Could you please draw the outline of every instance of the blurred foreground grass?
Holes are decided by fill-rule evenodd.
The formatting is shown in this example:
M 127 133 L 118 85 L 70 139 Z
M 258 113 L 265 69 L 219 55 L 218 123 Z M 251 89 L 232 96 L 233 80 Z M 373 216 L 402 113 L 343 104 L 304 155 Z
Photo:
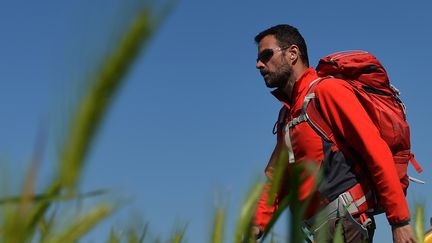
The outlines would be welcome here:
M 34 187 L 37 183 L 37 172 L 41 159 L 43 141 L 38 141 L 31 164 L 24 181 L 20 195 L 0 199 L 2 210 L 0 221 L 0 241 L 10 243 L 37 242 L 76 242 L 115 211 L 117 207 L 116 203 L 101 202 L 90 209 L 69 220 L 66 225 L 59 229 L 56 225 L 64 216 L 62 211 L 57 211 L 56 207 L 64 201 L 77 201 L 86 197 L 95 197 L 105 192 L 99 191 L 81 194 L 77 194 L 77 185 L 81 177 L 86 157 L 96 134 L 110 106 L 112 99 L 123 83 L 126 74 L 141 51 L 147 44 L 165 15 L 174 2 L 169 3 L 156 13 L 155 7 L 138 0 L 140 8 L 131 10 L 128 16 L 129 20 L 122 30 L 123 33 L 114 48 L 105 53 L 107 57 L 99 70 L 95 70 L 96 75 L 91 80 L 81 99 L 77 103 L 68 125 L 64 142 L 61 146 L 61 151 L 58 161 L 58 171 L 54 173 L 55 177 L 52 181 L 42 192 L 36 193 Z M 142 242 L 145 231 L 131 233 L 126 237 L 113 231 L 109 236 L 109 242 L 120 242 L 124 237 L 129 242 Z
M 163 17 L 171 7 L 171 3 L 154 17 L 154 10 L 150 7 L 144 7 L 131 16 L 130 26 L 125 27 L 124 35 L 108 56 L 76 107 L 75 111 L 71 118 L 65 142 L 62 146 L 58 170 L 54 179 L 42 192 L 36 193 L 34 186 L 37 181 L 37 171 L 41 152 L 39 146 L 36 146 L 32 163 L 26 175 L 21 194 L 17 196 L 9 197 L 0 199 L 0 205 L 2 209 L 0 220 L 0 242 L 14 243 L 37 242 L 57 243 L 77 242 L 112 214 L 118 206 L 114 203 L 106 202 L 100 202 L 88 210 L 68 219 L 64 226 L 57 227 L 58 221 L 64 218 L 63 212 L 56 209 L 58 205 L 66 201 L 80 200 L 84 198 L 101 196 L 106 192 L 101 190 L 85 193 L 77 193 L 77 185 L 82 175 L 86 157 L 96 134 L 110 106 L 112 100 L 124 81 L 125 76 L 136 58 L 149 41 Z M 307 204 L 299 204 L 294 190 L 281 205 L 267 228 L 266 242 L 303 242 L 305 236 L 301 230 L 301 215 Z M 227 242 L 242 243 L 257 242 L 251 235 L 252 220 L 256 204 L 264 183 L 255 183 L 245 199 L 238 216 L 234 236 Z M 130 229 L 123 232 L 113 228 L 101 242 L 115 243 L 120 242 L 171 242 L 176 243 L 185 242 L 186 227 L 180 227 L 171 235 L 166 237 L 166 241 L 159 239 L 148 239 L 148 224 L 141 229 Z M 226 213 L 224 208 L 220 207 L 215 209 L 212 231 L 209 242 L 220 243 L 225 242 L 226 236 Z M 277 238 L 272 232 L 272 228 L 289 204 L 294 208 L 290 221 L 291 228 L 287 232 L 287 239 Z M 420 243 L 424 234 L 424 212 L 422 206 L 418 206 L 416 212 L 416 232 Z M 292 180 L 290 185 L 298 185 L 303 179 L 299 177 Z M 274 192 L 279 190 L 279 184 L 274 183 L 269 191 Z M 275 174 L 275 181 L 279 181 L 282 174 Z M 275 171 L 283 171 L 282 167 Z M 337 236 L 336 242 L 341 242 Z

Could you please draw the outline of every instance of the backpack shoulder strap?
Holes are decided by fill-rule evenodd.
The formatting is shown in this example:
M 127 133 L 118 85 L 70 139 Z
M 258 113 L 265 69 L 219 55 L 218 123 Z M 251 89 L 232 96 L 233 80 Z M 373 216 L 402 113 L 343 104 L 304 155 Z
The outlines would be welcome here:
M 315 90 L 316 86 L 323 81 L 332 77 L 328 76 L 326 77 L 321 77 L 311 82 L 307 93 L 304 99 L 300 116 L 299 116 L 291 120 L 288 125 L 291 127 L 295 126 L 300 123 L 305 121 L 309 123 L 309 124 L 321 137 L 327 141 L 334 142 L 332 139 L 333 136 L 330 128 L 327 124 L 322 118 L 318 99 L 316 99 Z

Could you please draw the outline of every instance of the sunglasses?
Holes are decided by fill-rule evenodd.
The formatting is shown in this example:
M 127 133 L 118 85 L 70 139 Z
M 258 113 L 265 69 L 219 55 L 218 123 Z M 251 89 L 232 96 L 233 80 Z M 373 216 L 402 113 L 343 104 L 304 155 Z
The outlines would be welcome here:
M 272 57 L 276 51 L 281 51 L 289 48 L 287 47 L 282 47 L 284 48 L 278 47 L 280 48 L 273 48 L 265 49 L 261 52 L 258 55 L 257 62 L 260 61 L 263 63 L 265 63 L 269 61 Z

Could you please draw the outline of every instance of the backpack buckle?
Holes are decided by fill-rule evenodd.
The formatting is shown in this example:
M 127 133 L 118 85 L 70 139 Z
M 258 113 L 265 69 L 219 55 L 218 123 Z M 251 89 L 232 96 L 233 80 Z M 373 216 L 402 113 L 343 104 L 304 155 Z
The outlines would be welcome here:
M 360 222 L 364 227 L 368 227 L 372 222 L 372 220 L 368 217 L 367 216 L 365 213 L 361 213 L 363 214 L 360 214 L 359 218 Z

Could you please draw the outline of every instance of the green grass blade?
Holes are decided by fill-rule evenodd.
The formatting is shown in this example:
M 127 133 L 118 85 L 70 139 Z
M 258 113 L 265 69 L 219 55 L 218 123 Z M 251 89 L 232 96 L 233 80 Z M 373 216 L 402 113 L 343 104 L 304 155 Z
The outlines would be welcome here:
M 139 238 L 138 242 L 140 243 L 144 243 L 144 241 L 148 232 L 149 225 L 147 224 L 146 223 Z
M 279 219 L 281 215 L 282 215 L 284 211 L 289 205 L 289 203 L 291 199 L 291 197 L 286 197 L 279 203 L 279 207 L 278 208 L 274 213 L 272 217 L 266 227 L 264 231 L 264 235 L 262 236 L 262 240 L 266 239 L 267 236 L 272 232 L 271 230 Z
M 44 242 L 47 237 L 51 234 L 54 224 L 55 221 L 55 217 L 57 213 L 57 211 L 53 211 L 49 217 L 47 221 L 44 217 L 40 220 L 39 221 L 40 242 Z
M 269 194 L 268 198 L 267 205 L 272 205 L 274 204 L 275 196 L 279 191 L 281 188 L 286 171 L 288 165 L 287 160 L 288 162 L 288 151 L 285 149 L 281 151 L 281 152 L 275 166 L 274 171 L 273 177 L 269 179 L 271 185 L 268 194 Z
M 44 215 L 47 211 L 52 202 L 45 202 L 39 203 L 29 211 L 26 218 L 17 217 L 17 210 L 16 204 L 20 202 L 20 196 L 12 200 L 14 203 L 9 206 L 6 202 L 5 205 L 5 217 L 3 227 L 5 232 L 4 235 L 5 242 L 24 242 L 26 238 L 28 239 L 32 237 L 38 223 L 42 220 Z M 47 194 L 52 194 L 57 192 L 58 187 L 52 187 L 48 189 Z M 6 198 L 5 202 L 9 201 Z
M 99 223 L 106 218 L 114 211 L 114 207 L 110 205 L 99 205 L 93 209 L 88 213 L 86 215 L 82 216 L 77 219 L 68 227 L 56 236 L 54 236 L 47 240 L 47 243 L 55 243 L 74 242 L 82 237 Z
M 55 212 L 51 213 L 52 217 L 46 220 L 49 211 L 54 202 L 65 200 L 75 200 L 85 197 L 101 195 L 104 191 L 97 191 L 79 195 L 75 194 L 76 187 L 81 175 L 84 161 L 96 133 L 114 96 L 123 82 L 125 76 L 142 48 L 149 40 L 156 28 L 161 23 L 162 17 L 158 16 L 157 22 L 152 22 L 150 8 L 146 7 L 136 15 L 132 14 L 134 21 L 126 31 L 124 37 L 108 58 L 91 83 L 88 91 L 84 95 L 82 101 L 78 105 L 71 122 L 68 136 L 63 145 L 59 159 L 60 163 L 59 173 L 56 180 L 42 193 L 37 195 L 34 191 L 42 149 L 36 149 L 34 158 L 23 185 L 23 192 L 21 196 L 4 198 L 0 199 L 0 205 L 5 208 L 3 220 L 0 230 L 0 241 L 11 243 L 33 242 L 37 236 L 41 241 L 54 242 L 74 242 L 105 218 L 113 211 L 113 207 L 105 205 L 100 205 L 82 218 L 78 219 L 61 233 L 56 236 L 51 236 Z M 146 227 L 142 235 L 136 235 L 136 241 L 145 241 Z M 64 189 L 67 189 L 68 195 L 63 195 Z M 184 232 L 178 236 L 183 239 Z M 167 14 L 167 8 L 163 14 Z
M 240 215 L 238 219 L 237 225 L 234 236 L 234 243 L 250 242 L 252 239 L 251 229 L 253 217 L 255 212 L 256 205 L 261 193 L 263 187 L 263 183 L 256 183 L 249 193 L 241 209 Z
M 106 242 L 111 243 L 120 243 L 120 239 L 121 240 L 119 236 L 116 233 L 114 229 L 111 229 L 108 241 Z
M 27 227 L 30 229 L 34 228 L 43 217 L 46 213 L 51 205 L 52 205 L 52 201 L 48 200 L 42 200 L 41 202 L 37 204 L 30 214 L 28 223 Z M 59 181 L 56 181 L 52 183 L 50 187 L 46 190 L 45 195 L 48 198 L 56 196 L 60 193 L 61 189 L 61 187 Z
M 211 242 L 214 243 L 222 243 L 224 238 L 224 227 L 225 215 L 225 211 L 223 208 L 219 207 L 216 210 L 213 222 L 213 228 Z
M 425 220 L 424 213 L 424 206 L 420 204 L 416 204 L 415 213 L 415 230 L 417 241 L 418 242 L 424 242 L 424 228 L 425 230 L 424 221 Z
M 28 199 L 31 203 L 29 204 L 34 204 L 38 202 L 48 201 L 52 202 L 59 201 L 67 201 L 79 199 L 83 199 L 91 197 L 101 196 L 106 194 L 109 192 L 106 190 L 95 190 L 93 191 L 84 193 L 76 195 L 69 196 L 61 195 L 52 195 L 52 193 L 43 194 L 29 195 L 27 197 L 27 201 Z M 22 201 L 22 197 L 20 196 L 14 196 L 16 197 L 0 198 L 0 205 L 9 204 L 17 204 Z
M 285 210 L 286 210 L 289 205 L 291 209 L 290 222 L 290 242 L 300 242 L 304 240 L 304 233 L 302 229 L 303 221 L 303 216 L 306 209 L 309 204 L 311 199 L 312 194 L 307 198 L 301 202 L 298 199 L 298 189 L 300 185 L 304 182 L 305 178 L 305 173 L 308 174 L 312 173 L 316 175 L 315 188 L 321 179 L 321 173 L 317 172 L 317 167 L 312 164 L 304 163 L 297 163 L 292 165 L 290 169 L 291 171 L 289 179 L 284 175 L 278 175 L 278 180 L 282 180 L 287 179 L 286 183 L 290 185 L 290 190 L 287 196 L 286 196 L 280 201 L 277 209 L 274 213 L 273 216 L 267 225 L 262 238 L 263 240 L 266 238 L 273 227 Z M 276 169 L 286 169 L 286 166 L 281 166 Z M 279 191 L 281 188 L 275 188 L 274 191 Z M 280 187 L 281 183 L 275 183 Z M 286 193 L 285 191 L 280 193 Z
M 185 225 L 183 228 L 179 229 L 176 230 L 171 238 L 170 242 L 175 243 L 181 243 L 183 242 L 187 227 Z
M 335 231 L 335 235 L 333 241 L 333 243 L 344 243 L 342 227 L 342 221 L 339 221 L 337 224 Z M 327 236 L 322 236 L 325 237 Z
M 32 237 L 33 233 L 36 229 L 35 227 L 28 227 L 29 217 L 34 206 L 34 199 L 32 195 L 34 194 L 34 186 L 36 183 L 37 173 L 39 169 L 42 158 L 45 137 L 44 138 L 45 133 L 41 129 L 38 135 L 30 165 L 25 176 L 22 191 L 20 196 L 14 197 L 14 205 L 8 213 L 9 216 L 5 222 L 4 227 L 8 233 L 6 237 L 8 242 L 23 242 Z
M 314 191 L 320 182 L 322 178 L 322 174 L 319 170 L 318 172 L 318 168 L 315 164 L 308 161 L 302 161 L 297 164 L 293 169 L 292 178 L 289 182 L 290 187 L 294 189 L 290 193 L 291 220 L 291 242 L 300 242 L 304 241 L 305 236 L 302 228 L 303 226 L 304 215 L 306 210 L 310 203 L 313 195 L 309 195 L 307 198 L 302 201 L 299 200 L 299 191 L 300 185 L 304 183 L 305 179 L 310 176 L 314 176 L 315 180 L 311 187 L 311 191 Z
M 82 170 L 84 160 L 93 139 L 114 95 L 124 80 L 123 79 L 142 47 L 149 39 L 154 30 L 150 20 L 149 10 L 145 9 L 136 17 L 131 26 L 118 46 L 110 56 L 102 67 L 94 82 L 78 107 L 70 127 L 70 131 L 67 142 L 63 148 L 60 160 L 60 178 L 62 178 L 62 183 L 69 191 L 73 191 Z
M 121 241 L 121 237 L 116 231 L 113 226 L 110 231 L 109 237 L 107 243 L 120 243 Z
M 132 228 L 131 227 L 128 231 L 128 238 L 127 242 L 130 243 L 136 243 L 138 242 L 138 238 L 136 230 Z

